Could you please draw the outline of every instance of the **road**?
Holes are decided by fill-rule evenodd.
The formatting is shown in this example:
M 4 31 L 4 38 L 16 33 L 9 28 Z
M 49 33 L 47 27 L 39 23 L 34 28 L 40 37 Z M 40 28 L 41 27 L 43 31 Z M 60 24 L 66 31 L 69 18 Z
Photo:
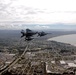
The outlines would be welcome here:
M 5 72 L 16 64 L 26 53 L 28 48 L 28 43 L 24 51 L 20 57 L 14 59 L 11 63 L 1 70 L 0 71 L 0 75 L 1 75 Z

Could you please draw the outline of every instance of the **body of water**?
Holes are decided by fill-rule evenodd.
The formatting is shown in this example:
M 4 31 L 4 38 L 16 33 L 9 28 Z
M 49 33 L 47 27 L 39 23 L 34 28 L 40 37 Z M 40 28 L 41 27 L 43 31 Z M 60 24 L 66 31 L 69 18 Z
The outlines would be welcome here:
M 64 35 L 51 38 L 48 39 L 49 42 L 51 40 L 56 41 L 66 43 L 68 43 L 72 45 L 76 46 L 76 34 L 72 34 L 68 35 Z

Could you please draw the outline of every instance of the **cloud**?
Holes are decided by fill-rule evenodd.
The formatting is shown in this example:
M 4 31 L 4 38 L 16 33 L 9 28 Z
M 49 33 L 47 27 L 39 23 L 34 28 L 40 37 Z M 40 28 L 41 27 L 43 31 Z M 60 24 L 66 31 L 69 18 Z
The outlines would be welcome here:
M 40 24 L 47 23 L 76 23 L 76 7 L 75 9 L 76 5 L 76 0 L 43 0 L 45 1 L 41 0 L 0 0 L 0 21 L 25 21 L 27 23 L 40 23 L 38 24 L 42 23 Z
M 3 22 L 1 23 L 0 24 L 0 29 L 24 29 L 25 30 L 27 28 L 35 30 L 45 30 L 50 29 L 50 26 L 49 25 L 45 25 L 33 24 L 27 24 L 23 23 L 19 22 L 21 23 L 15 22 L 7 22 L 9 23 L 5 22 L 6 23 Z
M 50 29 L 50 26 L 48 25 L 49 26 L 45 25 L 36 25 L 33 27 L 36 31 L 36 29 L 39 30 L 45 30 Z
M 22 24 L 20 20 L 20 22 L 16 21 L 14 22 L 7 22 L 9 23 L 5 22 L 0 22 L 0 29 L 4 29 L 11 30 L 9 29 L 14 30 L 19 30 L 20 28 L 20 30 L 24 29 L 25 30 L 27 28 L 34 30 L 40 30 L 44 31 L 45 30 L 57 29 L 61 29 L 64 30 L 62 29 L 67 30 L 76 30 L 76 24 L 65 24 L 61 23 L 51 24 L 25 24 L 25 22 L 23 23 L 22 21 Z
M 28 6 L 22 5 L 19 3 L 19 5 L 17 5 L 19 0 L 13 1 L 15 0 L 11 1 L 13 0 L 8 0 L 7 2 L 4 0 L 0 3 L 0 15 L 1 13 L 0 17 L 0 21 L 11 21 L 22 20 L 26 21 L 25 20 L 28 22 L 29 21 L 30 23 L 30 19 L 33 17 L 29 15 L 39 14 L 37 13 L 43 13 L 43 11 L 39 9 L 32 8 Z M 17 4 L 16 5 L 16 3 L 17 3 Z

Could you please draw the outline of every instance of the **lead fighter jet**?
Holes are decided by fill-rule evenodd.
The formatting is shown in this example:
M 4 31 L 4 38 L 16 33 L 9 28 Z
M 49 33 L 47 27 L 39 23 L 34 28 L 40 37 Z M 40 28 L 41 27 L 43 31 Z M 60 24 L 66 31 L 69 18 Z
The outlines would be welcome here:
M 32 39 L 33 35 L 37 34 L 37 32 L 35 32 L 29 29 L 26 29 L 26 33 L 23 29 L 21 32 L 22 34 L 21 38 L 25 36 L 25 40 L 29 41 L 33 39 L 33 37 Z

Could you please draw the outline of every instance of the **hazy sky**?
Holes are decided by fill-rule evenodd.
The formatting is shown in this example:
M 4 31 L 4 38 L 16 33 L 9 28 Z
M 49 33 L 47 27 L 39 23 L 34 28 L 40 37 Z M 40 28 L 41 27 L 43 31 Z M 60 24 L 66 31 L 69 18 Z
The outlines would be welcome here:
M 0 22 L 9 21 L 22 21 L 26 23 L 39 24 L 44 24 L 49 23 L 47 24 L 59 23 L 70 24 L 74 24 L 75 26 L 76 22 L 76 0 L 0 0 Z

